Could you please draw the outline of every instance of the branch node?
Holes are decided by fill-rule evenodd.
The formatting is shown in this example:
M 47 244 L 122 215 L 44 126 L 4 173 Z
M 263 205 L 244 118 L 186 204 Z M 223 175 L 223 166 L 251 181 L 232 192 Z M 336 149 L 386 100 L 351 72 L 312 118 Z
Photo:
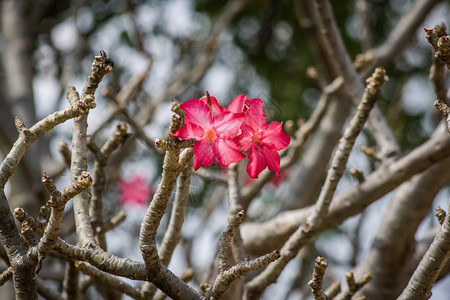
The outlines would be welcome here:
M 442 226 L 446 217 L 446 213 L 444 209 L 443 209 L 439 206 L 436 208 L 435 215 L 437 217 L 438 221 Z
M 358 181 L 358 183 L 361 183 L 365 180 L 363 171 L 359 169 L 358 169 L 353 168 L 349 170 L 350 175 Z

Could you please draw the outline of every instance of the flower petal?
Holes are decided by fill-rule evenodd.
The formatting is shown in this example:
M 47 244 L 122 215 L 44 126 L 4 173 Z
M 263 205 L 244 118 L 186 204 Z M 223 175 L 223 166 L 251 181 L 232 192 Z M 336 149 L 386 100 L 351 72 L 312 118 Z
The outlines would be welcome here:
M 267 166 L 266 159 L 260 148 L 253 146 L 248 157 L 249 157 L 249 162 L 247 166 L 247 172 L 251 178 L 258 178 L 258 176 L 266 167 Z
M 246 103 L 249 107 L 245 113 L 245 116 L 244 123 L 252 127 L 255 131 L 264 130 L 267 128 L 267 125 L 263 111 L 263 104 L 262 100 L 257 98 L 253 98 L 246 101 Z
M 241 153 L 239 146 L 235 140 L 221 139 L 217 139 L 213 144 L 213 150 L 216 157 L 217 157 L 216 164 L 221 165 L 228 166 L 229 164 L 237 162 L 245 157 L 245 155 Z
M 213 127 L 217 135 L 221 138 L 230 139 L 234 139 L 238 134 L 243 121 L 243 116 L 241 115 L 226 111 L 228 112 L 221 113 L 221 114 L 214 118 L 213 123 Z
M 203 128 L 209 127 L 212 121 L 211 112 L 208 106 L 203 102 L 197 99 L 192 99 L 187 101 L 180 105 L 180 108 L 185 111 L 185 116 L 184 120 L 186 124 L 188 123 L 192 123 L 199 126 Z
M 195 155 L 194 164 L 194 169 L 197 170 L 202 166 L 206 167 L 211 165 L 214 161 L 215 156 L 211 144 L 206 142 L 202 140 L 195 142 L 195 144 L 193 150 Z
M 194 138 L 198 140 L 202 139 L 204 135 L 204 131 L 201 127 L 196 125 L 192 123 L 186 123 L 186 124 L 173 134 L 172 135 L 183 140 Z
M 255 133 L 254 129 L 246 124 L 242 124 L 241 128 L 241 132 L 242 131 L 240 135 L 238 135 L 237 140 L 239 144 L 244 152 L 248 152 L 250 151 L 253 144 L 252 140 Z
M 228 111 L 230 111 L 234 113 L 242 113 L 244 110 L 245 101 L 247 100 L 247 96 L 245 95 L 240 95 L 236 97 L 235 97 L 232 102 L 228 107 Z
M 218 115 L 226 111 L 226 108 L 220 105 L 216 97 L 210 96 L 212 109 L 213 117 L 214 118 Z M 206 104 L 208 107 L 207 98 L 206 96 L 203 97 L 199 99 Z
M 262 139 L 261 141 L 264 146 L 278 150 L 281 150 L 285 148 L 289 145 L 290 141 L 290 137 L 283 131 L 281 123 L 274 121 L 269 124 L 267 128 L 263 133 Z
M 260 150 L 263 155 L 264 155 L 266 163 L 270 171 L 272 171 L 276 172 L 276 176 L 280 176 L 280 157 L 277 151 L 273 149 L 270 149 L 265 147 L 261 147 Z

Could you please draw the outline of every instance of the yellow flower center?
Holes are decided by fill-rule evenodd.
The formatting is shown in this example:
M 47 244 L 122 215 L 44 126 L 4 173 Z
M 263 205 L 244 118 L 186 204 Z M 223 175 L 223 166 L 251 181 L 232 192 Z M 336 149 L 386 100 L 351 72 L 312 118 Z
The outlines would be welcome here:
M 216 137 L 216 133 L 215 132 L 213 129 L 207 129 L 204 133 L 204 140 L 211 143 L 215 141 Z

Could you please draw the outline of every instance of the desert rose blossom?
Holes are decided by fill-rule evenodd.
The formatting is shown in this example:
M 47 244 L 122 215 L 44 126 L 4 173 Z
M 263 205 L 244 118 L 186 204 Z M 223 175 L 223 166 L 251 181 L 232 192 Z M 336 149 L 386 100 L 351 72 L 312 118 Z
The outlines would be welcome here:
M 243 121 L 243 115 L 234 113 L 226 110 L 218 104 L 216 99 L 207 95 L 206 102 L 198 99 L 192 99 L 183 103 L 180 107 L 185 113 L 184 123 L 186 124 L 178 130 L 173 136 L 177 137 L 184 140 L 194 138 L 197 140 L 193 149 L 195 155 L 194 164 L 195 171 L 202 166 L 210 166 L 217 157 L 216 164 L 226 166 L 242 159 L 246 156 L 241 153 L 239 145 L 236 139 Z
M 247 171 L 250 177 L 255 178 L 267 167 L 270 171 L 274 171 L 278 177 L 280 173 L 280 157 L 277 151 L 281 150 L 287 147 L 290 142 L 290 138 L 287 134 L 283 132 L 281 123 L 274 121 L 269 124 L 267 124 L 263 111 L 262 100 L 255 98 L 244 101 L 248 108 L 245 112 L 244 122 L 241 127 L 242 133 L 238 136 L 238 140 L 243 152 L 249 152 L 249 162 L 247 166 Z
M 120 195 L 120 202 L 121 206 L 131 206 L 135 205 L 142 206 L 147 206 L 148 202 L 153 191 L 150 185 L 146 183 L 143 176 L 138 174 L 136 174 L 129 180 L 120 179 L 118 182 L 118 187 Z

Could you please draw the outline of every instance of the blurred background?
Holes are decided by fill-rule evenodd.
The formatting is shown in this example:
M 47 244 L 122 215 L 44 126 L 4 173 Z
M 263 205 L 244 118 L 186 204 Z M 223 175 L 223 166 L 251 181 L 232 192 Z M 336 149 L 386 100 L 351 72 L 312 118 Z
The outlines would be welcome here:
M 311 41 L 311 32 L 306 1 L 257 0 L 253 1 L 207 1 L 175 0 L 162 1 L 116 0 L 110 1 L 2 0 L 1 5 L 0 53 L 2 61 L 0 72 L 0 156 L 4 157 L 17 137 L 13 118 L 18 115 L 28 127 L 47 115 L 68 105 L 65 95 L 69 84 L 81 92 L 94 56 L 103 49 L 114 62 L 116 68 L 102 83 L 96 97 L 97 108 L 89 113 L 89 132 L 99 146 L 113 133 L 116 122 L 128 122 L 131 134 L 129 139 L 112 159 L 109 169 L 104 208 L 106 217 L 115 215 L 121 208 L 127 211 L 127 221 L 107 234 L 108 250 L 118 255 L 140 260 L 138 241 L 139 227 L 147 205 L 159 181 L 162 159 L 150 142 L 166 135 L 170 120 L 172 100 L 180 103 L 204 95 L 206 90 L 225 106 L 240 93 L 263 100 L 267 119 L 290 123 L 290 134 L 311 114 L 321 95 L 320 81 L 327 77 L 321 68 L 320 56 Z M 424 37 L 423 27 L 433 27 L 443 21 L 449 26 L 450 6 L 446 1 L 432 1 L 427 15 L 394 61 L 386 66 L 389 80 L 384 86 L 378 104 L 404 152 L 410 151 L 429 138 L 441 117 L 431 104 L 436 98 L 428 76 L 432 58 L 430 46 Z M 269 287 L 263 299 L 302 299 L 309 296 L 308 278 L 299 278 L 299 269 L 312 270 L 314 259 L 319 252 L 329 261 L 328 282 L 343 279 L 345 271 L 351 270 L 365 255 L 370 247 L 389 199 L 388 195 L 367 209 L 364 216 L 353 217 L 338 228 L 324 232 L 310 247 L 309 265 L 301 264 L 299 259 L 291 262 L 276 284 Z M 218 236 L 226 225 L 227 206 L 225 185 L 193 175 L 188 211 L 182 240 L 169 267 L 178 275 L 187 267 L 194 267 L 196 274 L 193 285 L 203 282 L 214 258 Z M 344 41 L 352 59 L 384 42 L 414 1 L 402 0 L 347 0 L 330 1 Z M 12 209 L 21 205 L 33 214 L 47 199 L 39 178 L 44 170 L 56 179 L 59 188 L 66 186 L 70 179 L 66 164 L 60 152 L 61 140 L 70 146 L 72 125 L 69 121 L 54 130 L 31 147 L 20 167 L 8 186 L 8 196 Z M 295 165 L 282 173 L 281 177 L 267 184 L 249 208 L 248 219 L 254 221 L 266 220 L 293 206 L 289 198 L 294 175 L 301 169 Z M 52 280 L 56 287 L 60 286 L 64 271 L 63 266 L 48 260 L 50 268 L 41 270 L 40 276 Z M 370 173 L 376 166 L 358 151 L 353 151 L 348 164 Z M 450 283 L 448 279 L 438 283 L 433 291 L 433 299 L 449 299 Z M 447 185 L 437 196 L 433 205 L 446 208 L 450 193 Z M 74 241 L 74 227 L 68 210 L 63 233 L 69 241 Z M 418 236 L 437 224 L 430 209 L 430 216 L 423 221 Z M 337 194 L 356 182 L 347 174 L 339 185 Z M 362 134 L 355 147 L 372 143 L 370 135 Z M 131 189 L 141 191 L 133 198 L 126 194 Z M 224 175 L 214 165 L 207 172 Z M 126 114 L 119 112 L 117 106 L 126 107 Z M 95 299 L 95 293 L 90 288 L 87 295 Z M 163 234 L 167 219 L 160 230 Z M 1 294 L 8 287 L 0 287 Z

